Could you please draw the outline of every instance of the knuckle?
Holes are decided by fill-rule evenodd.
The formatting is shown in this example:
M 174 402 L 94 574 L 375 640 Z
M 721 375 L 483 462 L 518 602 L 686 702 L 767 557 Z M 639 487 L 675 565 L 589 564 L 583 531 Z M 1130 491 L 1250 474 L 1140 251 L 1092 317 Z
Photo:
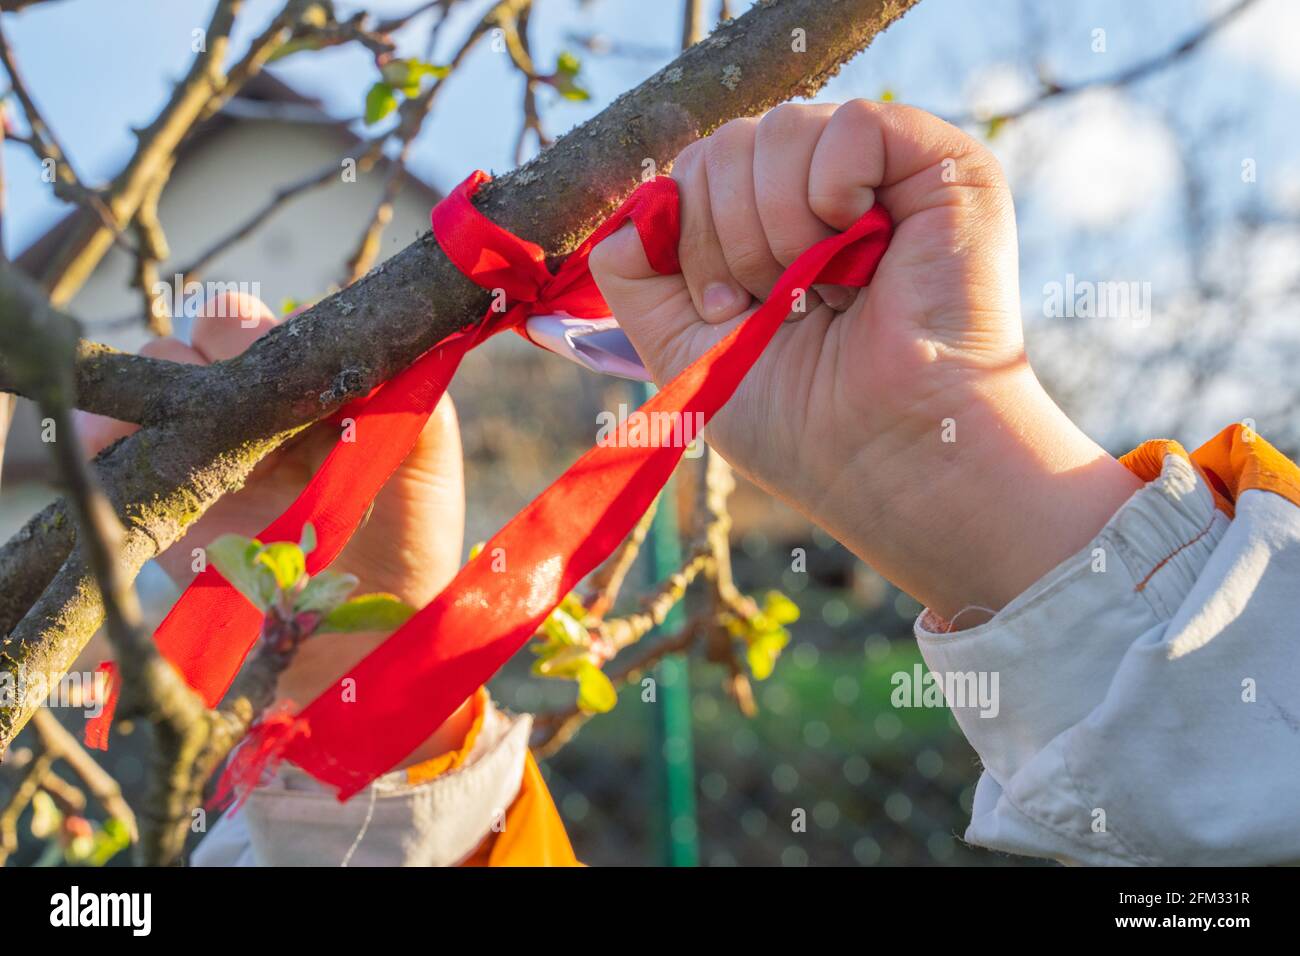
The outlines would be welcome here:
M 983 188 L 1006 187 L 1006 177 L 1000 162 L 987 146 L 960 130 L 955 130 L 951 154 L 955 162 L 958 179 L 962 184 Z
M 956 187 L 962 204 L 977 208 L 1000 209 L 1010 204 L 1011 197 L 1010 188 L 1001 163 L 987 148 L 975 141 L 967 139 L 968 148 L 964 151 L 954 151 L 951 168 L 953 173 L 950 185 Z
M 749 162 L 759 120 L 749 117 L 729 121 L 703 141 L 704 156 L 707 167 L 711 170 L 728 167 L 741 162 Z
M 725 250 L 728 266 L 733 276 L 747 286 L 756 285 L 765 286 L 769 278 L 767 274 L 772 266 L 773 255 L 765 244 L 755 241 L 731 242 Z
M 619 280 L 624 281 L 637 277 L 639 272 L 635 257 L 640 253 L 641 247 L 638 234 L 629 224 L 619 229 L 591 249 L 588 255 L 587 264 L 592 275 L 599 285 L 604 279 L 608 288 L 608 280 Z
M 703 146 L 701 141 L 697 140 L 689 144 L 680 151 L 674 159 L 671 167 L 674 178 L 679 178 L 698 163 L 702 157 Z
M 880 115 L 888 109 L 891 105 L 859 97 L 848 100 L 836 107 L 835 115 L 851 122 L 869 123 L 874 124 L 878 123 Z
M 616 237 L 610 235 L 593 247 L 588 255 L 587 264 L 593 275 L 612 274 L 612 270 L 614 252 L 612 245 Z
M 815 108 L 809 104 L 783 103 L 768 111 L 758 122 L 756 136 L 763 139 L 774 138 L 784 138 L 800 125 L 812 117 Z

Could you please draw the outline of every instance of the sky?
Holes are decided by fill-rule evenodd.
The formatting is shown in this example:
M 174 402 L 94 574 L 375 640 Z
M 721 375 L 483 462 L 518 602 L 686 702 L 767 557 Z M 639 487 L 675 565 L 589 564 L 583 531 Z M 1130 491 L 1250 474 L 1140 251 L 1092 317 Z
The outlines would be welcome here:
M 1000 131 L 989 143 L 1004 164 L 1015 192 L 1021 236 L 1022 286 L 1028 315 L 1035 313 L 1045 283 L 1070 272 L 1152 281 L 1161 318 L 1172 323 L 1192 266 L 1184 249 L 1186 189 L 1198 189 L 1210 224 L 1228 228 L 1245 207 L 1281 220 L 1300 216 L 1300 60 L 1293 47 L 1300 30 L 1300 2 L 1262 0 L 1190 60 L 1132 87 L 1072 96 Z M 1231 0 L 1100 0 L 1065 4 L 1046 0 L 924 0 L 836 77 L 818 99 L 893 96 L 948 117 L 1013 106 L 1033 96 L 1035 78 L 1030 63 L 1041 62 L 1058 82 L 1082 83 L 1113 74 L 1173 46 Z M 118 170 L 133 146 L 130 128 L 150 121 L 191 59 L 191 33 L 209 18 L 214 0 L 59 0 L 5 17 L 5 26 L 28 83 L 85 180 L 101 182 Z M 536 0 L 532 31 L 534 57 L 546 68 L 563 49 L 580 51 L 590 103 L 572 103 L 542 94 L 544 123 L 556 135 L 585 119 L 672 58 L 680 33 L 680 0 Z M 412 170 L 443 189 L 476 167 L 499 171 L 513 167 L 521 81 L 504 56 L 483 45 L 452 78 L 416 146 Z M 356 116 L 376 72 L 369 54 L 354 46 L 288 58 L 275 67 L 276 74 L 341 118 Z M 3 234 L 12 254 L 36 238 L 62 213 L 24 147 L 9 142 L 4 155 L 8 193 Z M 487 0 L 464 0 L 443 30 L 434 61 L 448 57 L 488 5 Z M 248 0 L 234 41 L 240 48 L 266 24 L 281 0 Z M 1281 255 L 1251 271 L 1250 282 L 1286 286 L 1292 257 Z M 400 36 L 402 54 L 422 55 L 429 19 L 420 18 Z M 601 35 L 616 51 L 602 56 L 581 51 L 573 35 Z M 364 6 L 380 16 L 404 13 L 418 0 L 380 0 Z M 1257 165 L 1257 181 L 1243 185 L 1240 165 L 1247 158 Z M 361 5 L 337 0 L 341 17 Z M 1105 49 L 1097 50 L 1097 31 L 1104 31 Z
M 1225 3 L 1176 0 L 1072 4 L 1079 15 L 1060 16 L 1062 5 L 1048 2 L 925 0 L 837 77 L 819 100 L 878 95 L 887 88 L 902 99 L 949 116 L 967 112 L 975 105 L 1007 106 L 1030 94 L 1032 78 L 1019 66 L 1025 50 L 1038 36 L 1057 76 L 1075 82 L 1105 75 L 1170 46 Z M 6 25 L 30 87 L 85 178 L 100 181 L 119 169 L 132 147 L 131 127 L 149 122 L 189 63 L 191 31 L 207 23 L 213 0 L 58 0 L 6 18 Z M 1113 223 L 1139 201 L 1156 199 L 1173 160 L 1159 154 L 1171 148 L 1138 107 L 1113 110 L 1095 100 L 1090 115 L 1071 117 L 1062 130 L 1065 162 L 1054 165 L 1042 188 L 1057 195 L 1067 222 L 1097 228 Z M 537 0 L 533 31 L 535 56 L 548 65 L 561 49 L 575 49 L 572 34 L 600 34 L 630 55 L 583 56 L 593 99 L 588 105 L 555 100 L 546 111 L 549 128 L 559 132 L 581 121 L 669 60 L 678 38 L 680 3 L 646 0 Z M 500 169 L 512 167 L 519 81 L 502 55 L 483 46 L 451 81 L 418 147 L 414 165 L 421 174 L 445 186 L 473 166 Z M 1293 100 L 1300 89 L 1300 62 L 1289 41 L 1300 32 L 1300 4 L 1268 0 L 1201 60 L 1210 72 L 1235 85 L 1249 84 Z M 356 115 L 375 71 L 368 54 L 354 46 L 298 56 L 277 64 L 276 73 L 341 117 Z M 9 145 L 5 157 L 11 180 L 6 241 L 20 250 L 56 218 L 59 206 L 35 178 L 36 166 L 20 146 Z M 465 0 L 442 33 L 441 56 L 447 56 L 478 18 L 486 3 Z M 240 48 L 268 22 L 281 0 L 249 0 L 234 41 Z M 338 0 L 341 15 L 363 7 L 379 15 L 399 14 L 417 5 L 415 0 L 380 0 L 362 5 Z M 421 54 L 429 17 L 422 18 L 401 35 L 403 53 Z M 1092 29 L 1106 29 L 1107 51 L 1092 52 Z M 1092 189 L 1078 189 L 1086 174 L 1094 174 Z M 1293 29 L 1272 29 L 1280 15 Z

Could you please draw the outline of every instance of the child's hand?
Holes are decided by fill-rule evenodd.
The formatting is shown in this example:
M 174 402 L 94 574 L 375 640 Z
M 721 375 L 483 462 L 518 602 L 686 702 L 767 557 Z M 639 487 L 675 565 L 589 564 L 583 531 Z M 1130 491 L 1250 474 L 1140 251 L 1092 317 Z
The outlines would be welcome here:
M 681 276 L 658 276 L 649 266 L 634 230 L 622 229 L 592 252 L 591 265 L 597 284 L 658 382 L 671 378 L 747 316 L 797 255 L 834 230 L 843 230 L 879 200 L 894 218 L 896 233 L 871 285 L 866 290 L 819 289 L 805 313 L 784 325 L 706 436 L 741 472 L 798 507 L 904 588 L 947 617 L 970 604 L 999 608 L 1092 536 L 1139 483 L 1073 425 L 1045 394 L 1027 363 L 1020 326 L 1016 233 L 1012 199 L 997 162 L 979 143 L 922 110 L 858 100 L 839 106 L 781 106 L 759 119 L 736 120 L 681 153 L 672 169 L 682 197 Z
M 460 566 L 464 521 L 464 497 L 461 444 L 456 416 L 449 397 L 443 397 L 410 454 L 376 498 L 372 513 L 330 567 L 359 577 L 358 593 L 388 592 L 417 608 L 426 605 L 454 575 Z M 290 506 L 340 437 L 337 425 L 324 422 L 313 427 L 259 464 L 243 489 L 218 500 L 158 562 L 181 587 L 193 579 L 191 551 L 229 532 L 252 537 Z M 193 330 L 191 347 L 172 337 L 150 341 L 141 350 L 141 354 L 200 365 L 235 357 L 281 321 L 261 302 L 249 296 L 234 294 L 207 303 Z M 305 641 L 279 682 L 280 696 L 305 705 L 384 639 L 385 634 L 322 634 Z M 136 428 L 101 416 L 80 415 L 78 425 L 83 443 L 91 454 Z M 446 728 L 452 747 L 459 743 L 453 728 Z

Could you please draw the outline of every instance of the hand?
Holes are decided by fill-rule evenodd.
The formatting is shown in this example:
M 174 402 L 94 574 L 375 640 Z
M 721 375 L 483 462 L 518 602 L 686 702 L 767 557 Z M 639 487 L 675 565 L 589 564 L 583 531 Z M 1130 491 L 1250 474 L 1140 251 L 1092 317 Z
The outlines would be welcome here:
M 742 473 L 807 514 L 888 577 L 945 617 L 974 604 L 996 610 L 1088 540 L 1140 483 L 1074 426 L 1047 396 L 1027 363 L 1020 324 L 1016 230 L 1011 197 L 996 160 L 980 144 L 919 109 L 857 100 L 838 106 L 780 106 L 759 119 L 736 120 L 680 153 L 672 170 L 682 198 L 681 275 L 659 276 L 650 268 L 634 230 L 623 228 L 592 252 L 593 276 L 618 319 L 660 384 L 675 375 L 751 313 L 785 267 L 813 243 L 850 225 L 879 200 L 895 219 L 895 236 L 868 289 L 820 288 L 803 313 L 785 324 L 705 436 Z
M 411 453 L 375 499 L 373 511 L 330 567 L 356 575 L 361 581 L 356 593 L 387 592 L 418 608 L 428 603 L 455 574 L 461 563 L 465 509 L 461 446 L 455 410 L 446 395 L 430 418 Z M 339 438 L 337 426 L 322 421 L 257 465 L 244 488 L 217 501 L 158 562 L 182 589 L 193 579 L 191 552 L 228 532 L 254 536 L 287 508 L 299 494 Z M 140 354 L 199 365 L 235 357 L 281 321 L 259 299 L 233 294 L 207 302 L 194 325 L 191 346 L 171 337 L 148 341 Z M 279 681 L 279 697 L 302 706 L 333 684 L 385 638 L 386 634 L 319 634 L 304 642 Z M 102 416 L 80 415 L 77 428 L 89 454 L 137 428 Z M 462 707 L 412 759 L 421 759 L 458 746 L 469 723 L 469 708 Z

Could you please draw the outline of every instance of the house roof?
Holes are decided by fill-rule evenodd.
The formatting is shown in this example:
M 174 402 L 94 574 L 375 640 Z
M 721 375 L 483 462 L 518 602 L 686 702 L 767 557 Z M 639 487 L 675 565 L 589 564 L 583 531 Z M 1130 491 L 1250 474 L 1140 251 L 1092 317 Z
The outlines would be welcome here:
M 351 131 L 348 121 L 342 121 L 330 115 L 318 100 L 301 93 L 264 69 L 251 80 L 212 117 L 194 128 L 177 150 L 177 167 L 215 136 L 237 123 L 246 121 L 279 122 L 314 125 L 328 130 L 337 137 L 341 151 L 366 145 L 364 140 Z M 38 279 L 58 253 L 72 243 L 85 243 L 93 233 L 97 222 L 94 214 L 77 205 L 24 249 L 14 260 L 16 266 Z M 403 168 L 402 173 L 406 186 L 422 196 L 431 207 L 442 198 L 441 191 Z M 392 161 L 384 156 L 377 165 L 385 169 Z

